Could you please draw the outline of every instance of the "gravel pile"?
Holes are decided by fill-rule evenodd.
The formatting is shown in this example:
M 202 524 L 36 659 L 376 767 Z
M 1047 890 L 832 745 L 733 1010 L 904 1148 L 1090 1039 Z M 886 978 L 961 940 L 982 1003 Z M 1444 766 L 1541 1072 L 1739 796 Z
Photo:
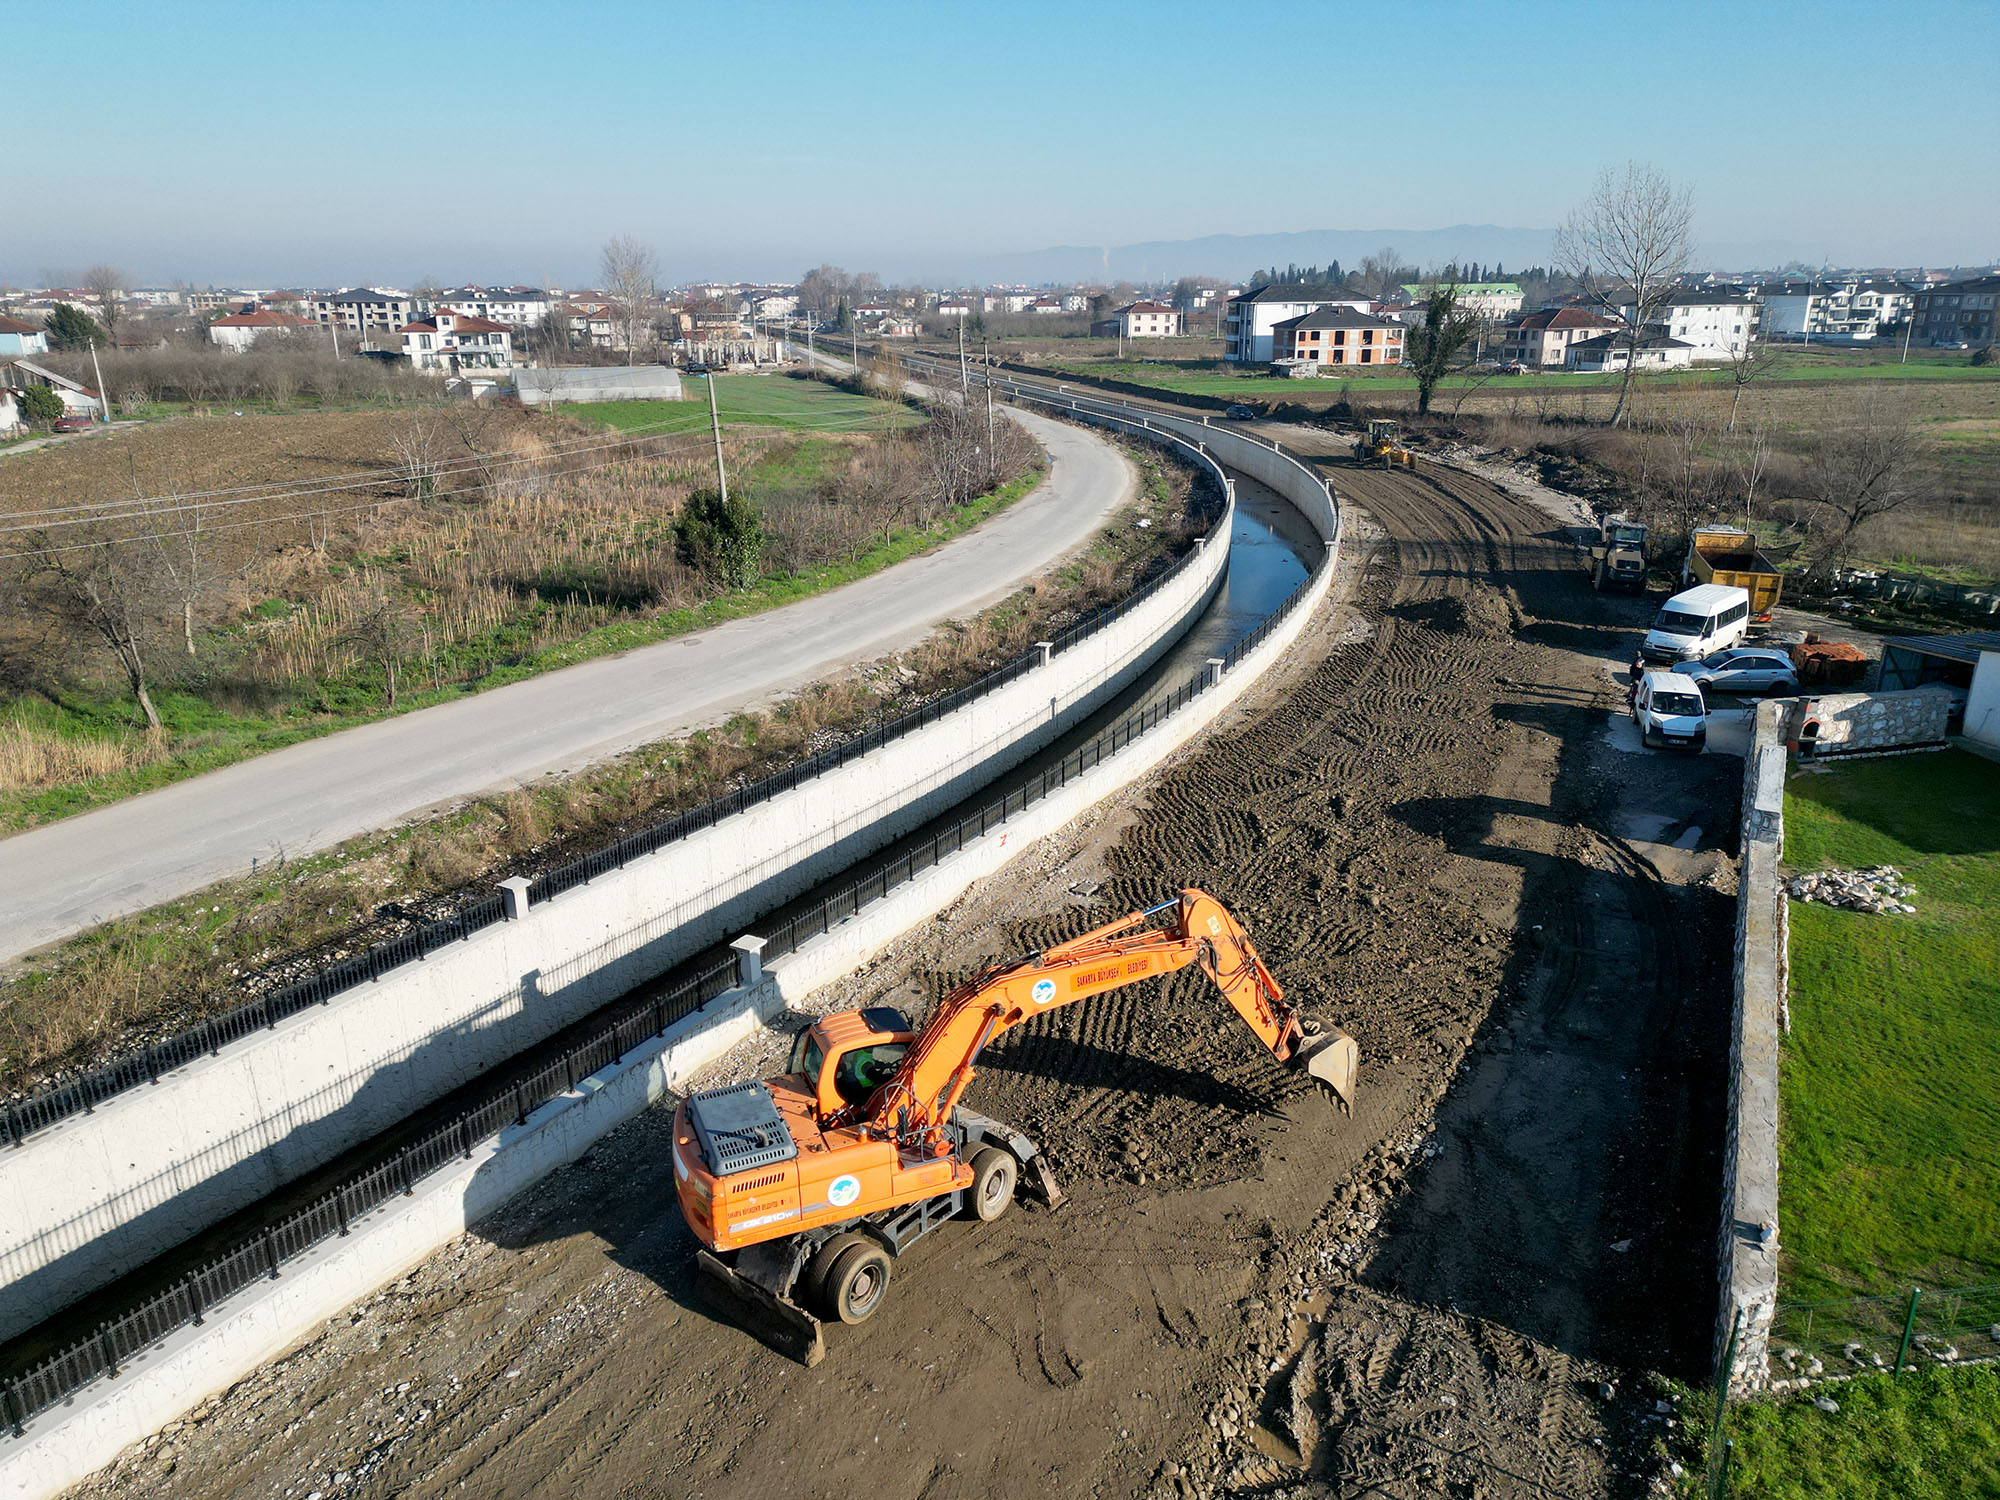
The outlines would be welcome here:
M 1905 882 L 1896 868 L 1887 865 L 1859 871 L 1817 871 L 1792 877 L 1787 884 L 1788 893 L 1795 900 L 1825 904 L 1844 909 L 1876 913 L 1912 913 L 1915 909 L 1908 899 L 1916 894 L 1915 887 Z

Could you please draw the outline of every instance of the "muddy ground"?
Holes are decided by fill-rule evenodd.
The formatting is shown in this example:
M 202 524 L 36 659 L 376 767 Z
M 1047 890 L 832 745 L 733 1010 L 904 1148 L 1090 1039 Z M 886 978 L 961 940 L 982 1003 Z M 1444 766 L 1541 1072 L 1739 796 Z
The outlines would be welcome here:
M 1272 1064 L 1193 970 L 1031 1023 L 989 1053 L 969 1098 L 1041 1139 L 1072 1197 L 1058 1214 L 1027 1204 L 992 1226 L 950 1226 L 902 1259 L 885 1309 L 864 1328 L 832 1330 L 826 1362 L 806 1371 L 744 1335 L 704 1298 L 671 1191 L 667 1111 L 649 1111 L 528 1197 L 85 1487 L 90 1496 L 712 1496 L 1284 1495 L 1627 1496 L 1658 1482 L 1672 1410 L 1659 1410 L 1659 1375 L 1698 1377 L 1711 1341 L 1738 760 L 1630 754 L 1609 728 L 1642 604 L 1590 593 L 1550 510 L 1464 473 L 1353 470 L 1330 434 L 1290 428 L 1287 440 L 1339 453 L 1328 472 L 1381 533 L 1352 539 L 1342 594 L 1223 726 L 1136 788 L 1040 846 L 821 998 L 827 1006 L 886 999 L 919 1009 L 982 958 L 1066 935 L 1195 883 L 1238 910 L 1289 991 L 1360 1039 L 1363 1091 L 1352 1121 Z

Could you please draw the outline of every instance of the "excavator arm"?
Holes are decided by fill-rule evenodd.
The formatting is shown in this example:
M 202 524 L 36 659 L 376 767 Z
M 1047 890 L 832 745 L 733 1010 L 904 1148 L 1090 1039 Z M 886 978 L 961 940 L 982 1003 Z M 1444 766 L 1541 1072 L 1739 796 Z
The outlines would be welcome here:
M 1277 1061 L 1306 1070 L 1351 1113 L 1359 1053 L 1353 1039 L 1336 1030 L 1309 1030 L 1261 959 L 1243 927 L 1215 897 L 1189 887 L 1172 902 L 1132 914 L 1079 937 L 1008 964 L 995 965 L 952 992 L 912 1042 L 895 1076 L 873 1095 L 855 1123 L 877 1138 L 907 1141 L 941 1128 L 971 1081 L 979 1053 L 999 1035 L 1034 1016 L 1194 964 L 1200 966 Z M 1170 911 L 1172 919 L 1154 926 L 1151 920 Z

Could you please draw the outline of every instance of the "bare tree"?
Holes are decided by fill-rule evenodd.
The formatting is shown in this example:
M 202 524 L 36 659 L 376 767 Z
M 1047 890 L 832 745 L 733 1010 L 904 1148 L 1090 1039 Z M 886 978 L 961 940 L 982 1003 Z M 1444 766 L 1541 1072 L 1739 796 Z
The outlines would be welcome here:
M 387 708 L 394 710 L 399 694 L 399 668 L 416 644 L 415 632 L 407 612 L 386 590 L 376 585 L 355 605 L 339 637 L 341 643 L 383 671 Z
M 1739 406 L 1746 388 L 1754 381 L 1769 371 L 1772 363 L 1768 347 L 1756 341 L 1754 337 L 1747 333 L 1741 348 L 1733 352 L 1726 366 L 1732 385 L 1727 430 L 1735 432 Z
M 612 297 L 613 309 L 631 365 L 635 362 L 641 334 L 650 331 L 658 302 L 657 261 L 652 250 L 634 237 L 620 234 L 607 241 L 601 253 L 600 274 L 605 290 Z
M 391 434 L 389 442 L 397 463 L 397 473 L 410 497 L 425 501 L 435 495 L 446 448 L 442 423 L 436 418 L 413 413 L 406 425 Z
M 1652 322 L 1691 259 L 1692 191 L 1649 164 L 1628 161 L 1623 168 L 1602 168 L 1590 194 L 1557 231 L 1554 256 L 1558 269 L 1572 276 L 1607 313 L 1621 318 L 1627 355 L 1611 424 L 1622 424 L 1636 368 L 1637 346 L 1646 326 Z
M 1806 466 L 1809 493 L 1818 508 L 1813 527 L 1821 533 L 1808 574 L 1822 587 L 1851 552 L 1859 534 L 1872 522 L 1931 494 L 1930 443 L 1923 431 L 1909 393 L 1874 383 L 1861 391 L 1844 393 L 1829 411 Z
M 213 504 L 193 496 L 184 497 L 179 487 L 169 481 L 157 495 L 149 495 L 128 455 L 133 493 L 142 502 L 144 512 L 137 534 L 157 570 L 157 582 L 178 608 L 185 651 L 189 658 L 197 656 L 192 626 L 195 616 L 229 573 L 223 559 Z
M 122 316 L 122 293 L 130 279 L 123 271 L 107 263 L 99 263 L 89 268 L 82 277 L 82 287 L 93 294 L 99 301 L 99 319 L 105 329 L 108 342 L 116 342 Z
M 1402 267 L 1400 254 L 1393 246 L 1385 246 L 1371 254 L 1363 257 L 1359 269 L 1363 288 L 1381 300 L 1387 300 L 1399 283 Z
M 1738 443 L 1734 463 L 1737 479 L 1742 495 L 1745 530 L 1751 529 L 1759 497 L 1770 466 L 1773 445 L 1769 430 L 1760 419 L 1751 423 Z
M 34 560 L 24 580 L 24 601 L 32 611 L 58 622 L 71 636 L 96 641 L 115 659 L 137 701 L 149 734 L 163 733 L 162 723 L 150 694 L 146 653 L 158 623 L 158 577 L 145 551 L 107 529 L 93 527 L 30 534 Z

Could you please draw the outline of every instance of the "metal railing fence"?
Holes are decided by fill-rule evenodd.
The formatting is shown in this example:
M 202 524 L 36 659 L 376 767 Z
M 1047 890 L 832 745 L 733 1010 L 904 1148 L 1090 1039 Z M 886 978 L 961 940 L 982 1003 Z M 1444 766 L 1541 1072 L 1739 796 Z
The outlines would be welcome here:
M 236 1007 L 0 1107 L 0 1146 L 20 1146 L 28 1136 L 143 1084 L 157 1083 L 162 1075 L 313 1006 L 503 920 L 505 899 L 497 892 L 476 899 L 451 916 L 419 925 L 284 985 L 275 986 Z M 958 690 L 865 731 L 798 764 L 727 793 L 543 873 L 529 884 L 529 902 L 536 905 L 803 785 L 933 723 L 1014 682 L 1041 663 L 1041 652 L 1033 649 Z M 1127 596 L 1077 622 L 1054 638 L 1052 657 L 1074 648 L 1130 613 L 1192 565 L 1213 533 L 1213 519 L 1204 540 Z

